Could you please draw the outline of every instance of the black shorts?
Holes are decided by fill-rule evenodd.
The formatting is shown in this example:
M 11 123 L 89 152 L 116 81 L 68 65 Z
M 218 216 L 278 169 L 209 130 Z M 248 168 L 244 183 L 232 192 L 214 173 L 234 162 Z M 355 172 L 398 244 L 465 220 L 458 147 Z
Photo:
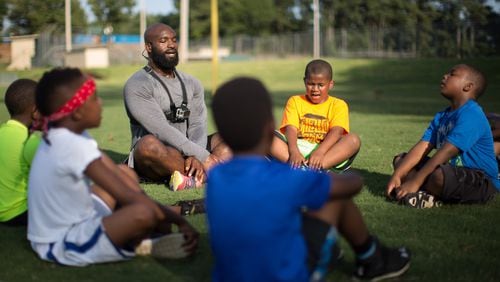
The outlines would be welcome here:
M 321 251 L 327 235 L 331 227 L 332 226 L 321 220 L 311 216 L 306 213 L 303 213 L 302 220 L 302 233 L 306 242 L 308 253 L 307 261 L 308 265 L 310 271 L 313 271 L 321 258 Z M 337 264 L 340 256 L 340 249 L 338 239 L 337 237 L 336 242 L 332 247 L 331 252 L 331 258 L 329 264 L 329 269 L 332 269 L 335 264 Z
M 26 211 L 22 213 L 7 221 L 4 222 L 0 222 L 4 225 L 9 226 L 27 226 L 28 216 L 28 212 Z
M 483 171 L 469 168 L 452 166 L 448 164 L 441 164 L 439 168 L 441 168 L 443 173 L 444 179 L 443 192 L 439 199 L 446 203 L 459 203 L 464 204 L 481 203 L 485 203 L 490 200 L 496 195 L 497 191 L 494 185 L 488 176 Z M 420 170 L 430 158 L 426 156 L 415 166 L 416 170 Z M 399 157 L 404 158 L 408 153 L 402 153 L 394 157 L 394 160 Z M 423 185 L 425 187 L 427 180 L 426 180 Z
M 207 142 L 206 147 L 205 149 L 210 152 L 212 152 L 213 147 L 212 149 L 211 145 L 212 139 L 215 133 L 212 134 L 207 136 Z
M 448 164 L 439 165 L 442 170 L 444 177 L 444 185 L 441 197 L 443 202 L 452 203 L 470 204 L 475 203 L 485 203 L 493 198 L 497 194 L 497 190 L 491 180 L 483 171 L 469 168 L 452 166 Z

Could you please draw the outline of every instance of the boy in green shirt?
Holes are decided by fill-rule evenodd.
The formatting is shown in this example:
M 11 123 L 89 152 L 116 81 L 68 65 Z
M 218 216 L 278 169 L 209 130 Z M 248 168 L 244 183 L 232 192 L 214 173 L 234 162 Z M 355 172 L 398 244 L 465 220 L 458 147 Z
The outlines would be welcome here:
M 30 134 L 29 129 L 37 115 L 35 103 L 35 90 L 37 83 L 29 79 L 18 79 L 9 86 L 5 94 L 4 101 L 11 118 L 6 122 L 0 125 L 0 223 L 14 226 L 27 224 L 27 193 L 28 179 L 31 162 L 37 149 L 40 139 L 39 135 Z

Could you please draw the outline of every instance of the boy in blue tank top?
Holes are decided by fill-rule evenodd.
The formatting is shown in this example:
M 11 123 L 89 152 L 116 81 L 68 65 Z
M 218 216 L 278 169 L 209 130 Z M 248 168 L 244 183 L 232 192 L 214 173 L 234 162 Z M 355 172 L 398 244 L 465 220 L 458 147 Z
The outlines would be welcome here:
M 209 172 L 206 193 L 207 212 L 210 242 L 215 259 L 215 264 L 212 277 L 214 281 L 318 281 L 324 278 L 336 230 L 345 237 L 356 253 L 357 264 L 354 277 L 360 279 L 380 279 L 399 276 L 409 268 L 410 255 L 405 248 L 394 249 L 386 247 L 370 234 L 357 207 L 351 198 L 361 190 L 363 182 L 359 176 L 352 174 L 339 175 L 294 169 L 290 165 L 276 161 L 269 161 L 266 157 L 270 150 L 275 128 L 270 95 L 261 82 L 250 78 L 237 78 L 218 88 L 213 101 L 213 113 L 215 122 L 222 138 L 234 153 L 234 158 L 216 166 Z
M 469 65 L 461 64 L 455 66 L 443 76 L 440 86 L 442 96 L 449 100 L 450 106 L 443 111 L 437 113 L 425 132 L 421 140 L 406 154 L 401 154 L 395 157 L 393 165 L 395 169 L 386 189 L 387 196 L 398 200 L 407 205 L 418 208 L 434 207 L 441 202 L 450 203 L 485 203 L 494 197 L 500 189 L 500 181 L 498 177 L 498 167 L 495 157 L 492 133 L 487 119 L 482 109 L 476 101 L 484 92 L 486 87 L 486 79 L 481 72 Z M 433 157 L 427 157 L 433 149 L 437 149 Z

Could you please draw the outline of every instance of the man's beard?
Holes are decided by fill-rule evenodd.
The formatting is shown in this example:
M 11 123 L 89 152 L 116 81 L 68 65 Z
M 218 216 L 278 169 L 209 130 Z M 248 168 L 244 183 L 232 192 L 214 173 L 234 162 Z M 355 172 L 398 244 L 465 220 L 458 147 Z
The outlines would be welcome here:
M 177 65 L 179 61 L 179 59 L 177 51 L 176 52 L 175 57 L 171 58 L 166 56 L 165 53 L 158 51 L 153 45 L 152 50 L 150 56 L 154 64 L 159 68 L 164 71 L 172 71 Z

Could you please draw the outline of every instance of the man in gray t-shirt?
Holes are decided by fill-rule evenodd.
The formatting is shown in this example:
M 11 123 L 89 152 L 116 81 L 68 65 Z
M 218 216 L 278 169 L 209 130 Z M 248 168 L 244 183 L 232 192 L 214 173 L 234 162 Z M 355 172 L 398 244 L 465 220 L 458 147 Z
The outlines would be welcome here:
M 148 27 L 144 34 L 145 50 L 148 55 L 148 65 L 131 76 L 126 83 L 123 92 L 127 114 L 130 121 L 132 140 L 128 163 L 139 175 L 154 181 L 164 181 L 177 170 L 185 176 L 193 176 L 198 186 L 206 179 L 206 170 L 215 164 L 230 157 L 231 152 L 216 133 L 207 138 L 207 111 L 204 99 L 204 89 L 200 82 L 192 76 L 176 70 L 178 58 L 176 33 L 171 27 L 160 23 Z

